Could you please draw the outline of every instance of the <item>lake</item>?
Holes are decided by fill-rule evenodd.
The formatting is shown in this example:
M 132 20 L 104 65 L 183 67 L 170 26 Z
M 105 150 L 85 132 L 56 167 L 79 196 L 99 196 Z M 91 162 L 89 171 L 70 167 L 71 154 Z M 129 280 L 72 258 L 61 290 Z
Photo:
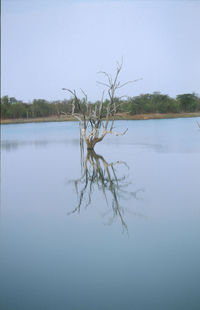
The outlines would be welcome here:
M 1 310 L 41 310 L 45 309 L 74 310 L 125 310 L 156 309 L 185 310 L 200 309 L 200 131 L 194 118 L 181 119 L 130 121 L 115 121 L 115 130 L 120 131 L 128 128 L 126 135 L 118 137 L 108 136 L 97 145 L 93 154 L 85 152 L 81 161 L 79 142 L 79 128 L 77 122 L 39 123 L 1 125 L 1 193 L 0 228 L 0 304 Z

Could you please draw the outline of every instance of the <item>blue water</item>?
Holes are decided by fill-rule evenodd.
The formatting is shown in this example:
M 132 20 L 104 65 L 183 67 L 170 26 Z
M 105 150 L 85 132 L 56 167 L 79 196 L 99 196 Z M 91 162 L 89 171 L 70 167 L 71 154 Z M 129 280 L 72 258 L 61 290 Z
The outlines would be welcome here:
M 200 309 L 200 173 L 200 132 L 195 118 L 181 119 L 134 121 L 115 121 L 115 130 L 120 131 L 128 128 L 127 134 L 121 137 L 109 136 L 96 146 L 96 159 L 91 157 L 87 164 L 87 184 L 80 158 L 79 141 L 79 128 L 77 122 L 59 123 L 42 123 L 2 125 L 1 130 L 1 193 L 0 228 L 0 307 L 4 310 L 38 310 L 49 309 L 90 310 L 175 309 Z M 97 159 L 105 173 L 103 180 L 95 167 Z M 106 167 L 108 167 L 112 181 L 109 181 Z M 82 201 L 78 209 L 81 196 Z

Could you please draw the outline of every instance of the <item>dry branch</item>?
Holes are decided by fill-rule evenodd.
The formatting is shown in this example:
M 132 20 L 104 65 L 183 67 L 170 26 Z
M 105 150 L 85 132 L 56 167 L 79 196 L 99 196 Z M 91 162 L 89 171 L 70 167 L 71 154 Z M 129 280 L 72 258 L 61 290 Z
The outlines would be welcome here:
M 100 71 L 99 73 L 104 75 L 107 81 L 106 82 L 97 82 L 97 83 L 106 87 L 109 100 L 108 104 L 104 106 L 104 96 L 105 90 L 103 91 L 102 98 L 100 102 L 96 104 L 89 104 L 88 99 L 86 92 L 81 89 L 83 95 L 83 99 L 79 99 L 75 90 L 73 90 L 66 88 L 62 88 L 72 95 L 72 115 L 79 120 L 81 128 L 80 133 L 80 140 L 84 139 L 88 149 L 94 149 L 94 146 L 101 141 L 102 141 L 107 134 L 112 134 L 116 136 L 124 135 L 127 131 L 127 129 L 121 133 L 117 133 L 113 131 L 115 117 L 119 104 L 116 104 L 116 93 L 118 89 L 120 89 L 130 83 L 138 81 L 139 79 L 122 83 L 118 81 L 120 72 L 121 72 L 123 60 L 120 65 L 118 62 L 114 78 L 110 74 L 104 71 Z M 122 96 L 117 99 L 120 99 L 126 96 Z M 104 116 L 104 109 L 106 114 Z

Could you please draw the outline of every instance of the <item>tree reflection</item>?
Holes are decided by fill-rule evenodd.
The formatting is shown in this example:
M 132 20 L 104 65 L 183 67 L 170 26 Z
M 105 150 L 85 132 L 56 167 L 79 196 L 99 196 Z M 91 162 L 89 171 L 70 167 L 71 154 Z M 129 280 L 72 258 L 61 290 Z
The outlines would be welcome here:
M 86 207 L 90 205 L 92 201 L 92 197 L 95 189 L 98 189 L 99 192 L 103 193 L 106 202 L 109 207 L 109 214 L 111 211 L 112 215 L 109 218 L 109 224 L 113 223 L 115 219 L 119 218 L 121 223 L 124 230 L 128 230 L 127 224 L 124 219 L 125 208 L 122 207 L 119 203 L 121 199 L 127 199 L 133 197 L 138 200 L 138 193 L 143 190 L 140 189 L 135 191 L 128 191 L 127 188 L 130 184 L 128 180 L 128 176 L 126 173 L 122 173 L 116 168 L 122 166 L 128 170 L 129 168 L 127 164 L 122 161 L 118 161 L 109 163 L 105 160 L 103 156 L 96 154 L 94 150 L 89 150 L 86 156 L 82 161 L 82 174 L 80 178 L 73 181 L 76 190 L 78 201 L 77 205 L 69 214 L 80 212 L 82 206 Z M 137 213 L 140 217 L 142 215 Z M 108 216 L 107 212 L 105 215 Z

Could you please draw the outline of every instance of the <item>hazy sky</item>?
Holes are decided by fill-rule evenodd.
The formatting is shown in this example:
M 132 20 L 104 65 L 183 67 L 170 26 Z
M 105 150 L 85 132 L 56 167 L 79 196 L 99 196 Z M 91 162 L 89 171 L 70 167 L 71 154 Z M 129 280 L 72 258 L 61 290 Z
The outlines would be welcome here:
M 102 87 L 96 84 L 96 80 L 104 80 L 97 72 L 101 70 L 113 73 L 117 62 L 123 55 L 124 63 L 121 78 L 122 82 L 142 77 L 142 81 L 128 85 L 123 89 L 123 93 L 130 96 L 157 91 L 174 96 L 178 94 L 190 92 L 200 93 L 200 1 L 132 1 L 120 0 L 116 1 L 40 0 L 2 0 L 2 34 L 1 38 L 2 50 L 1 95 L 6 95 L 29 102 L 35 98 L 42 98 L 50 100 L 63 99 L 70 96 L 62 91 L 62 87 L 66 87 L 79 90 L 81 88 L 86 91 L 90 100 L 97 100 L 101 95 Z

